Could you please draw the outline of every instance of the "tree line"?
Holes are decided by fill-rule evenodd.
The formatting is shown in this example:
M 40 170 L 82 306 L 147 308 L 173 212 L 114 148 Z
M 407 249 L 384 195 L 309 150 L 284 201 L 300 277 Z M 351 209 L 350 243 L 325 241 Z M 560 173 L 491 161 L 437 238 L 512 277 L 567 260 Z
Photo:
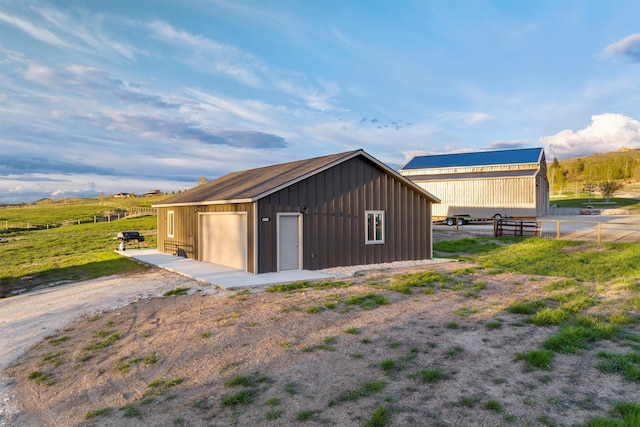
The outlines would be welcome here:
M 600 154 L 559 161 L 556 156 L 548 167 L 548 176 L 551 190 L 557 192 L 563 192 L 565 188 L 572 187 L 576 188 L 580 186 L 581 191 L 588 193 L 589 197 L 594 193 L 598 192 L 608 200 L 626 183 L 636 182 L 640 181 L 640 150 L 631 150 L 631 151 Z

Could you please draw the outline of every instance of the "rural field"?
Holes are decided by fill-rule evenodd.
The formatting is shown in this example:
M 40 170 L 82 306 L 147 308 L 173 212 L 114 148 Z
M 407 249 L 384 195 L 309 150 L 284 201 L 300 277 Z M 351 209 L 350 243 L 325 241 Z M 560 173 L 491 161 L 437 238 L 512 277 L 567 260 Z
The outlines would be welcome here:
M 640 248 L 634 244 L 597 245 L 565 241 L 470 238 L 436 243 L 440 255 L 452 256 L 463 261 L 399 270 L 369 271 L 343 281 L 276 286 L 263 291 L 228 292 L 183 282 L 160 298 L 143 300 L 116 310 L 81 319 L 50 336 L 22 356 L 8 370 L 21 406 L 20 425 L 217 425 L 464 426 L 468 425 L 595 426 L 637 426 L 640 417 L 640 273 L 637 263 Z
M 20 411 L 3 420 L 0 410 L 0 425 L 76 426 L 266 426 L 332 425 L 343 426 L 640 426 L 640 257 L 638 243 L 597 243 L 561 240 L 480 237 L 448 230 L 434 232 L 436 256 L 450 258 L 452 262 L 390 270 L 367 270 L 345 279 L 316 283 L 299 283 L 231 292 L 175 275 L 162 273 L 164 295 L 77 318 L 13 360 L 1 376 L 11 377 L 10 390 Z M 93 285 L 119 277 L 132 288 L 158 273 L 114 254 L 114 234 L 123 228 L 140 230 L 154 246 L 154 216 L 107 223 L 95 223 L 28 231 L 15 230 L 4 233 L 9 242 L 0 245 L 3 266 L 2 284 L 5 294 L 90 279 Z

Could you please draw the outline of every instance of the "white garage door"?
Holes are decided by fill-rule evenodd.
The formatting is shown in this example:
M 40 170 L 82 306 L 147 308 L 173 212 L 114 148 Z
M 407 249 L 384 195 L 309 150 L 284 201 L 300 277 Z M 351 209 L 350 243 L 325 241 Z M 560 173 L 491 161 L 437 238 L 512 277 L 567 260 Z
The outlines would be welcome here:
M 247 267 L 247 212 L 234 212 L 232 213 L 206 213 L 200 215 L 200 260 L 240 270 L 246 271 Z

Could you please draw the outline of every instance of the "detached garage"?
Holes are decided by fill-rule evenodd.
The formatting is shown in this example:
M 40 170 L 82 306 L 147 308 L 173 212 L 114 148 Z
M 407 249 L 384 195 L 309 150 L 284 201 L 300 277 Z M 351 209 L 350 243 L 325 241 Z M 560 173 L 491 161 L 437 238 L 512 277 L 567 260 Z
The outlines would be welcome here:
M 362 150 L 332 155 L 232 173 L 169 198 L 158 204 L 158 246 L 160 252 L 217 264 L 252 273 L 262 273 L 301 269 L 314 270 L 333 267 L 410 260 L 428 259 L 432 257 L 431 220 L 432 203 L 439 203 L 437 198 Z

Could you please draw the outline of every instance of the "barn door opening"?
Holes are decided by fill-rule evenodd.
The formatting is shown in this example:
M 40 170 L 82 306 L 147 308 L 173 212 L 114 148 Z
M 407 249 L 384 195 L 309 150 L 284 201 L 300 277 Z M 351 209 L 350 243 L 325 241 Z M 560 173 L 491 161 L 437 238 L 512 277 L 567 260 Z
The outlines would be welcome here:
M 232 213 L 204 213 L 199 215 L 200 225 L 200 260 L 244 271 L 247 271 L 247 259 L 248 255 L 247 248 L 247 212 L 234 212 Z
M 302 249 L 302 215 L 298 213 L 278 213 L 278 232 L 277 253 L 278 271 L 295 270 L 301 269 Z

